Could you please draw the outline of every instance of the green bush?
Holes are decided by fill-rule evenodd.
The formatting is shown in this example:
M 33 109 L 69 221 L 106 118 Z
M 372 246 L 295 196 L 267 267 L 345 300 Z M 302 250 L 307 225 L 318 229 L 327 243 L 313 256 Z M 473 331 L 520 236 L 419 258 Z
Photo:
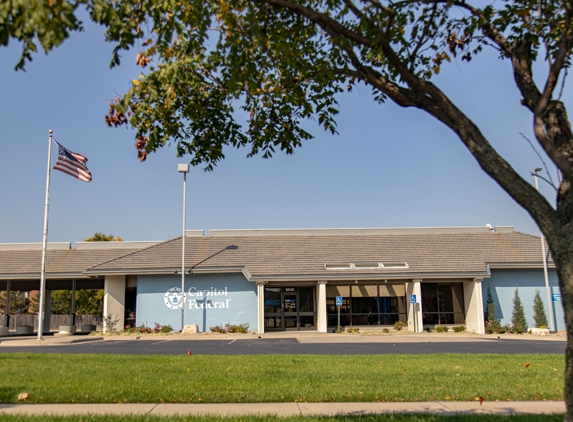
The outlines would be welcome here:
M 385 333 L 390 333 L 390 330 L 387 328 L 383 328 L 382 332 Z
M 221 326 L 217 325 L 213 327 L 210 327 L 210 331 L 214 333 L 220 333 L 224 334 L 228 333 L 237 334 L 244 334 L 248 333 L 249 323 L 237 324 L 232 324 L 228 323 L 224 325 L 226 326 Z
M 466 327 L 464 326 L 454 326 L 453 329 L 454 332 L 459 333 L 464 332 L 466 331 Z
M 439 333 L 447 332 L 449 331 L 449 327 L 445 326 L 436 326 L 435 329 L 436 332 Z
M 398 321 L 394 323 L 393 328 L 397 331 L 401 331 L 405 325 L 404 322 L 400 321 Z
M 358 327 L 351 327 L 353 326 L 346 328 L 346 333 L 352 334 L 356 334 L 360 331 Z
M 428 333 L 432 332 L 431 331 L 431 328 L 429 327 L 424 327 L 424 328 L 423 330 L 427 332 Z

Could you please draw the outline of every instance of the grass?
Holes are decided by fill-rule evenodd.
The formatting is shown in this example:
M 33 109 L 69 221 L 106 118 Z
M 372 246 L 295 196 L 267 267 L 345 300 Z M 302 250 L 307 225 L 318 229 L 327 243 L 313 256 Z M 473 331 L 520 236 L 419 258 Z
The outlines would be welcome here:
M 341 402 L 477 400 L 480 394 L 487 400 L 563 400 L 564 357 L 560 355 L 478 355 L 456 354 L 426 355 L 313 356 L 307 355 L 225 356 L 186 356 L 74 355 L 20 353 L 0 355 L 0 403 L 17 403 L 18 394 L 26 391 L 29 395 L 28 403 L 72 403 L 245 402 Z
M 275 416 L 246 416 L 226 418 L 203 416 L 188 416 L 168 417 L 146 416 L 114 416 L 110 415 L 102 416 L 45 416 L 37 417 L 0 415 L 0 422 L 74 422 L 78 421 L 87 422 L 193 422 L 276 422 L 406 422 L 484 422 L 484 416 L 478 415 L 466 415 L 448 416 L 426 415 L 386 414 L 381 415 L 340 416 L 334 417 L 299 417 L 279 418 Z M 562 422 L 564 415 L 519 415 L 507 416 L 487 415 L 487 422 Z

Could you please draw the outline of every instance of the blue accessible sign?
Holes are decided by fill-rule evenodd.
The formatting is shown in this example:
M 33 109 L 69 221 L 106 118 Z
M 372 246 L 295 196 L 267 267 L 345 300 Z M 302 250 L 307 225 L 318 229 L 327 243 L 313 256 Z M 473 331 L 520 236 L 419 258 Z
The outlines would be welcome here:
M 343 296 L 336 296 L 336 306 L 342 306 L 342 301 L 343 303 L 342 297 Z
M 414 304 L 417 303 L 417 298 L 415 294 L 411 294 L 410 297 L 410 303 Z
M 563 300 L 561 298 L 561 294 L 552 294 L 552 301 L 557 302 L 555 301 L 559 301 Z

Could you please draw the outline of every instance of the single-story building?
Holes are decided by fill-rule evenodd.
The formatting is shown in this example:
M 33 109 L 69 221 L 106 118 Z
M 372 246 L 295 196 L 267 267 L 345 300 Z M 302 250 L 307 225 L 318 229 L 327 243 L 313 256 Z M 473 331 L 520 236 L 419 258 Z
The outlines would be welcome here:
M 401 320 L 410 331 L 422 331 L 424 327 L 465 325 L 469 331 L 484 333 L 485 299 L 489 288 L 502 324 L 510 323 L 513 298 L 517 287 L 524 306 L 528 325 L 533 326 L 533 297 L 539 289 L 547 313 L 548 306 L 553 306 L 556 328 L 565 330 L 563 310 L 559 301 L 547 303 L 540 238 L 516 231 L 511 227 L 481 227 L 240 230 L 187 230 L 185 237 L 185 274 L 184 299 L 181 294 L 182 236 L 163 242 L 77 242 L 74 249 L 69 243 L 49 243 L 47 255 L 46 309 L 49 309 L 50 291 L 60 289 L 104 288 L 104 315 L 112 314 L 120 328 L 129 322 L 139 325 L 170 324 L 176 331 L 181 329 L 182 305 L 185 324 L 197 324 L 200 331 L 208 331 L 213 326 L 227 324 L 249 324 L 250 329 L 262 333 L 275 330 L 310 330 L 325 332 L 336 327 L 338 320 L 337 297 L 341 297 L 340 322 L 343 327 L 354 326 L 364 328 L 389 327 Z M 38 290 L 40 277 L 41 244 L 0 244 L 0 290 Z M 549 282 L 554 299 L 559 299 L 558 282 L 553 263 L 549 260 Z

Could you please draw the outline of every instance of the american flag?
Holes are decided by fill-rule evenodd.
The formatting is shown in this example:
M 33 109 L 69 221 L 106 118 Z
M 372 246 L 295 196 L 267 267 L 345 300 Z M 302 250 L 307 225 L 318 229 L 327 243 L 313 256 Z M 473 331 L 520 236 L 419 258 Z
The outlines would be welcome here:
M 56 141 L 55 141 L 58 146 L 59 150 L 58 160 L 52 169 L 61 171 L 82 181 L 89 182 L 92 180 L 92 175 L 86 165 L 88 159 L 81 154 L 70 151 Z

